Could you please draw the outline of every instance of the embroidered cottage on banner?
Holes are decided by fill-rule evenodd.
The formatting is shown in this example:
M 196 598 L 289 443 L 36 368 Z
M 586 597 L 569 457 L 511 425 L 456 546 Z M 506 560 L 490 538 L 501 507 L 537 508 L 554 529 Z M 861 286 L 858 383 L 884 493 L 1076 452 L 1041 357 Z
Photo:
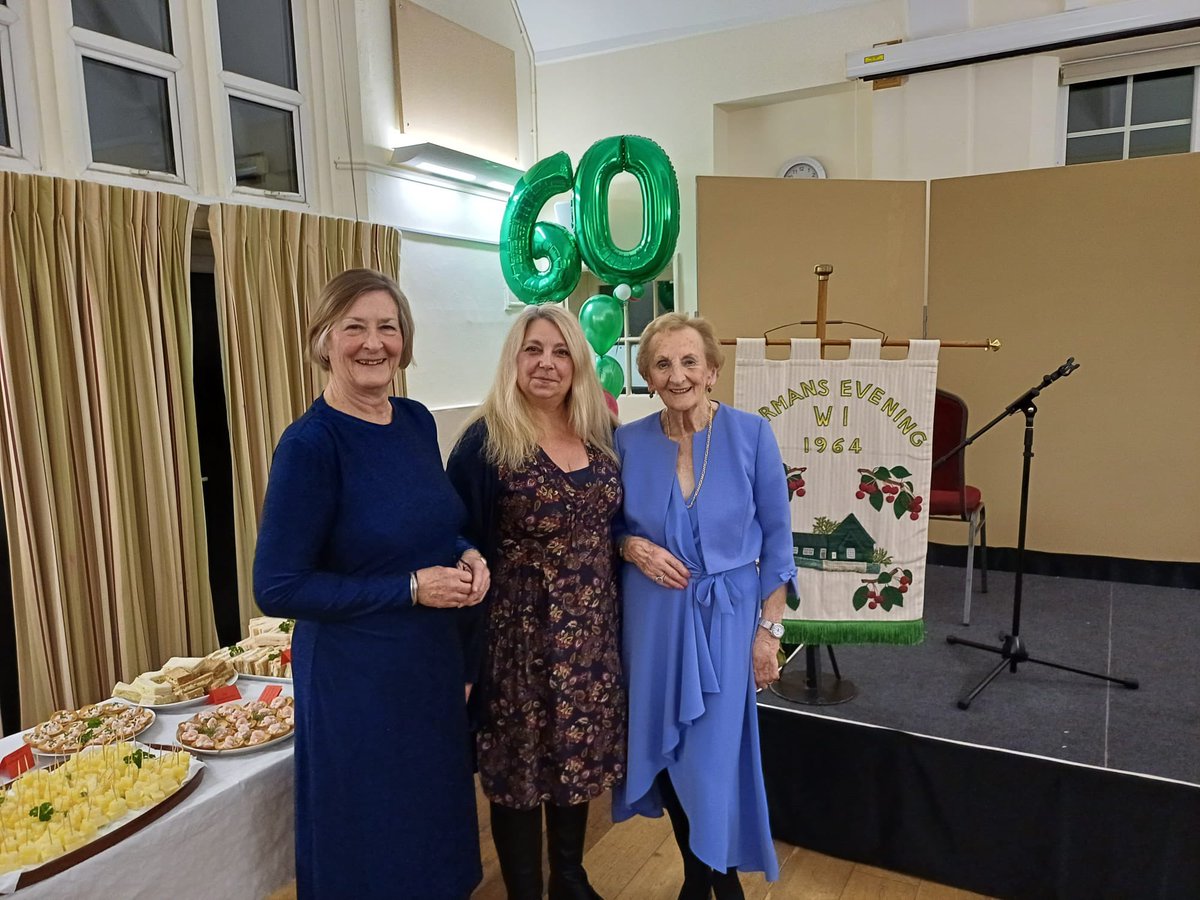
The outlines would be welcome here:
M 929 495 L 933 416 L 939 342 L 912 340 L 906 360 L 882 360 L 879 340 L 853 340 L 847 360 L 821 359 L 818 339 L 792 340 L 790 360 L 767 360 L 763 339 L 738 339 L 735 366 L 735 406 L 767 417 L 779 444 L 787 474 L 800 597 L 790 597 L 784 623 L 787 643 L 919 643 L 924 638 L 923 605 L 928 529 L 926 499 Z

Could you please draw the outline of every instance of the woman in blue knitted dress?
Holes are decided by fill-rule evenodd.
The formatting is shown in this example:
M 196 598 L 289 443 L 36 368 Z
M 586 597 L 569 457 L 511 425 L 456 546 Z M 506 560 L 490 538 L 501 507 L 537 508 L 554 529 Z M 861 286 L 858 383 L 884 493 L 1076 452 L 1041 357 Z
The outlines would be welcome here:
M 395 373 L 412 359 L 413 325 L 408 303 L 393 280 L 379 273 L 356 268 L 333 278 L 324 290 L 309 327 L 309 356 L 331 375 L 325 391 L 281 436 L 273 458 L 254 563 L 255 596 L 264 613 L 295 618 L 292 657 L 297 712 L 295 757 L 297 894 L 299 898 L 418 896 L 430 900 L 464 900 L 482 877 L 464 695 L 469 667 L 461 645 L 457 609 L 479 603 L 490 582 L 484 557 L 460 537 L 467 513 L 442 469 L 433 418 L 421 404 L 389 395 Z

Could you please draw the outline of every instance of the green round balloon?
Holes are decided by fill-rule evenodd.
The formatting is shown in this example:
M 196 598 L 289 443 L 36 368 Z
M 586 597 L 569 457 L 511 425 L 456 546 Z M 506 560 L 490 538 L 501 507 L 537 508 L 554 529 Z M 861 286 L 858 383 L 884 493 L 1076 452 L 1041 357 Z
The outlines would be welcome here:
M 643 297 L 645 292 L 645 287 L 641 284 L 636 284 L 631 287 L 631 294 L 634 299 L 639 299 Z
M 575 288 L 581 276 L 581 256 L 572 235 L 561 226 L 537 219 L 544 204 L 554 196 L 572 189 L 573 180 L 570 159 L 564 151 L 535 163 L 519 180 L 508 200 L 502 220 L 499 239 L 499 256 L 503 277 L 513 294 L 528 305 L 561 301 Z M 546 259 L 549 265 L 545 272 L 538 270 L 536 259 Z
M 624 316 L 622 304 L 612 296 L 599 294 L 588 299 L 580 309 L 579 318 L 584 335 L 595 352 L 602 357 L 612 348 L 623 331 L 624 325 Z
M 619 363 L 613 357 L 603 356 L 596 361 L 596 369 L 602 388 L 615 397 L 621 393 L 624 386 L 624 373 Z
M 573 199 L 577 242 L 584 260 L 592 271 L 605 282 L 637 284 L 650 280 L 664 270 L 672 258 L 678 237 L 680 218 L 678 180 L 669 159 L 658 144 L 644 137 L 627 135 L 600 139 L 586 151 L 576 170 Z M 643 215 L 641 239 L 634 248 L 627 250 L 617 247 L 612 238 L 609 215 L 609 188 L 614 177 L 623 172 L 631 173 L 640 185 Z

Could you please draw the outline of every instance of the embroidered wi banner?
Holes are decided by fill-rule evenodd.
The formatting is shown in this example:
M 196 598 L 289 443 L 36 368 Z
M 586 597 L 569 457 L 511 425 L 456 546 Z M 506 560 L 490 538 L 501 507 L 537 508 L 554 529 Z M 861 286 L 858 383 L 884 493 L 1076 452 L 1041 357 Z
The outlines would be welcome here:
M 790 360 L 767 360 L 762 339 L 738 339 L 735 368 L 735 405 L 769 419 L 786 467 L 800 597 L 790 597 L 784 623 L 787 643 L 920 643 L 924 638 L 923 611 L 933 419 L 939 341 L 912 341 L 906 360 L 882 360 L 879 340 L 853 340 L 847 360 L 821 360 L 819 340 L 792 340 Z

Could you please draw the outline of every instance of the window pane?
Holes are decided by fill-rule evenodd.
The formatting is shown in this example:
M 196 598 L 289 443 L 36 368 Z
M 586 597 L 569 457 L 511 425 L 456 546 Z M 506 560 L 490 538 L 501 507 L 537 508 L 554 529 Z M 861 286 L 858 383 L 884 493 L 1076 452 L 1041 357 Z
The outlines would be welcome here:
M 293 116 L 291 111 L 232 97 L 230 101 L 231 119 L 237 185 L 287 193 L 300 193 L 297 172 Z
M 1122 126 L 1124 122 L 1126 78 L 1119 78 L 1070 86 L 1067 133 Z
M 294 41 L 290 0 L 217 0 L 223 66 L 224 70 L 292 89 L 296 88 Z
M 1066 165 L 1123 159 L 1123 133 L 1116 133 L 1073 138 L 1068 138 L 1066 146 Z
M 1191 118 L 1193 90 L 1193 72 L 1189 69 L 1135 75 L 1133 82 L 1131 124 L 1143 124 L 1180 119 Z
M 1181 125 L 1133 131 L 1130 134 L 1129 157 L 1133 158 L 1176 153 L 1186 153 L 1190 150 L 1191 126 Z
M 3 72 L 0 70 L 0 146 L 7 147 L 11 147 L 11 140 L 9 134 L 7 115 L 6 96 L 5 98 L 6 86 L 3 79 Z
M 72 0 L 74 25 L 168 53 L 172 53 L 168 0 Z
M 653 297 L 654 284 L 651 282 L 643 285 L 644 292 L 641 298 L 631 298 L 627 301 L 628 321 L 628 337 L 634 337 L 640 336 L 643 330 L 655 316 Z
M 93 161 L 139 169 L 176 174 L 167 79 L 84 57 L 83 64 L 86 100 Z

